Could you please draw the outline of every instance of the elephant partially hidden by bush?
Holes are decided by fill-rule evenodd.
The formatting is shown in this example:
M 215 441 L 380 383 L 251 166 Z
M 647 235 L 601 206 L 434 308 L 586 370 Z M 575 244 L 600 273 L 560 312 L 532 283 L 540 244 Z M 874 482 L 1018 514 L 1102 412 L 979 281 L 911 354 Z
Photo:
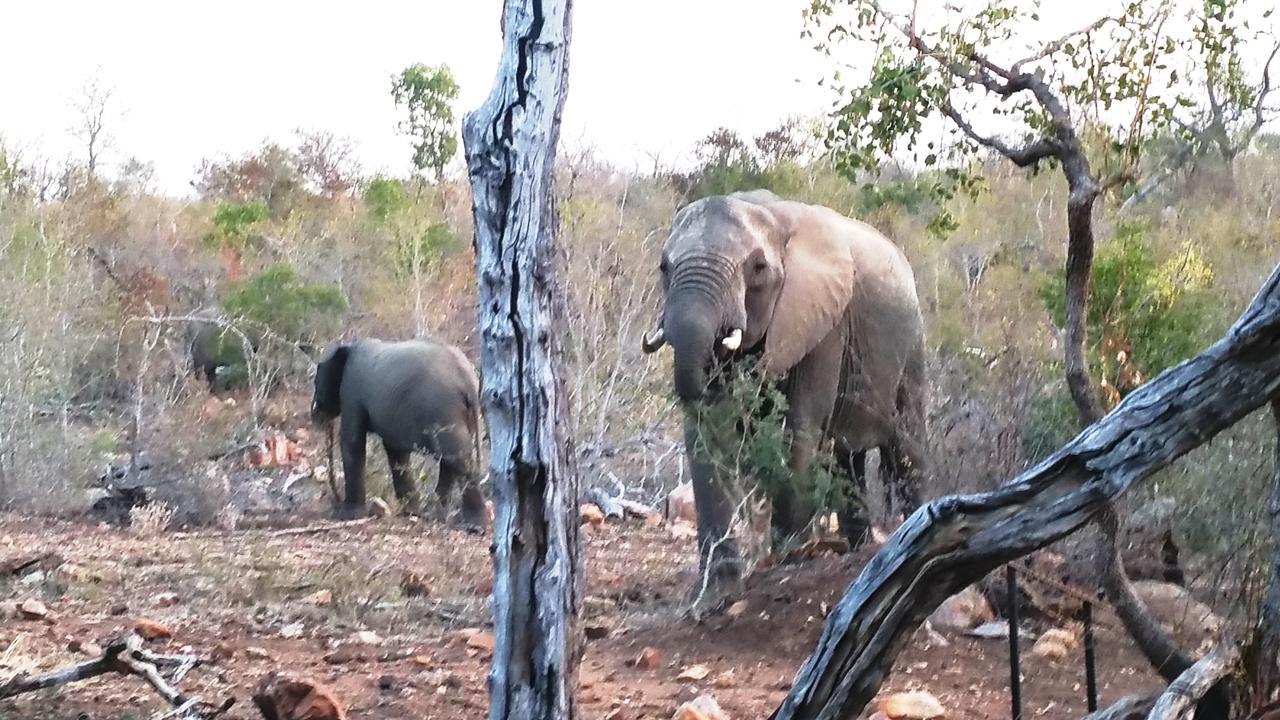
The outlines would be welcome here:
M 456 483 L 463 482 L 460 521 L 469 528 L 478 529 L 487 526 L 487 512 L 477 484 L 480 456 L 480 422 L 479 383 L 475 369 L 459 349 L 433 339 L 396 342 L 367 339 L 331 348 L 316 366 L 312 418 L 317 423 L 329 422 L 341 415 L 340 440 L 346 491 L 338 515 L 348 518 L 364 514 L 366 498 L 365 478 L 366 436 L 371 432 L 380 436 L 388 458 L 395 494 L 406 510 L 417 512 L 421 502 L 410 474 L 411 452 L 422 450 L 439 459 L 438 494 L 443 514 Z
M 912 270 L 901 250 L 871 227 L 825 208 L 781 199 L 765 190 L 699 199 L 677 212 L 659 264 L 664 301 L 659 327 L 644 339 L 643 350 L 651 353 L 668 343 L 674 351 L 674 388 L 685 409 L 685 434 L 697 509 L 700 558 L 709 586 L 702 599 L 715 601 L 735 592 L 741 581 L 741 563 L 730 535 L 736 505 L 718 471 L 718 452 L 728 452 L 723 434 L 711 437 L 700 420 L 708 408 L 725 404 L 731 379 L 752 367 L 785 398 L 785 441 L 791 480 L 805 475 L 820 451 L 833 446 L 837 470 L 862 486 L 866 451 L 877 449 L 903 510 L 910 512 L 919 502 L 919 477 L 924 468 L 924 331 Z M 788 482 L 771 489 L 775 527 L 792 534 L 806 528 L 816 508 Z M 864 542 L 869 528 L 865 511 L 848 503 L 840 522 L 854 544 Z

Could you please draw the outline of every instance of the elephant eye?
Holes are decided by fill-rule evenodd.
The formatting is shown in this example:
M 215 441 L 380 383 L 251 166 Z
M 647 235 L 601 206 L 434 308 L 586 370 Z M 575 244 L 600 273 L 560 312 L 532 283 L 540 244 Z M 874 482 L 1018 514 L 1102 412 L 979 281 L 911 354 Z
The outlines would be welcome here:
M 660 262 L 659 267 L 659 271 L 664 275 L 668 273 L 669 269 L 669 265 L 667 259 L 663 258 Z
M 752 269 L 755 274 L 760 274 L 767 270 L 768 264 L 766 260 L 762 258 L 757 258 L 753 264 Z

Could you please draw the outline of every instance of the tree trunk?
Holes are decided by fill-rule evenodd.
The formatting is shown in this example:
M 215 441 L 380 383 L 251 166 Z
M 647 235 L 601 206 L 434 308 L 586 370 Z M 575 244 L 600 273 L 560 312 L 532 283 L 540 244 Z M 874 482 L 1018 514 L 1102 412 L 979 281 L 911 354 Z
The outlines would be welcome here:
M 1275 468 L 1273 472 L 1273 483 L 1268 504 L 1269 526 L 1271 537 L 1271 577 L 1255 633 L 1246 654 L 1246 669 L 1251 675 L 1252 691 L 1256 705 L 1263 705 L 1272 701 L 1280 689 L 1280 613 L 1280 400 L 1272 400 L 1271 410 L 1276 429 Z
M 504 48 L 494 88 L 482 107 L 464 118 L 463 135 L 473 195 L 480 314 L 483 401 L 491 445 L 490 476 L 495 498 L 493 603 L 495 647 L 489 679 L 491 719 L 572 719 L 579 652 L 577 614 L 581 601 L 581 563 L 578 549 L 577 480 L 565 411 L 565 394 L 559 373 L 564 303 L 555 282 L 557 219 L 553 201 L 553 167 L 567 80 L 571 0 L 506 0 L 502 17 Z
M 839 604 L 831 610 L 815 652 L 801 668 L 789 694 L 773 716 L 780 720 L 855 717 L 876 693 L 909 635 L 943 600 L 1002 564 L 1041 548 L 1090 522 L 1102 506 L 1197 446 L 1280 393 L 1280 270 L 1277 266 L 1247 310 L 1224 337 L 1201 354 L 1165 372 L 1124 399 L 1116 409 L 1038 465 L 992 493 L 937 499 L 913 513 L 862 571 Z

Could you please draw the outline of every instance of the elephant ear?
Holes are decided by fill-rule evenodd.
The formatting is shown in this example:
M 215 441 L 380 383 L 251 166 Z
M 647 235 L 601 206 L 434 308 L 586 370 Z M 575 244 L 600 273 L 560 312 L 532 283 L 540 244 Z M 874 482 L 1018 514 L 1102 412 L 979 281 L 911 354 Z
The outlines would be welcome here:
M 787 203 L 789 234 L 783 254 L 784 272 L 783 286 L 770 323 L 763 356 L 766 371 L 775 375 L 785 374 L 817 346 L 843 316 L 853 296 L 856 272 L 853 248 L 846 234 L 811 213 L 802 205 Z
M 329 418 L 337 417 L 340 413 L 340 390 L 345 368 L 350 352 L 350 345 L 343 344 L 332 349 L 317 363 L 314 384 L 313 411 Z

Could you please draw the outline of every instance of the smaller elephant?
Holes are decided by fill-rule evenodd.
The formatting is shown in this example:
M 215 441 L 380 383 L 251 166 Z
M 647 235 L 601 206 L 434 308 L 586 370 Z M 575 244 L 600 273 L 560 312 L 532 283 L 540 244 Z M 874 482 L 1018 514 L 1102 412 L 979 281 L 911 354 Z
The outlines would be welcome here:
M 220 356 L 221 338 L 223 331 L 220 325 L 221 316 L 217 309 L 206 307 L 193 312 L 185 328 L 184 339 L 191 371 L 205 378 L 211 391 L 216 386 L 217 370 L 228 363 Z
M 420 501 L 410 473 L 411 452 L 420 449 L 439 459 L 437 492 L 443 515 L 456 482 L 463 481 L 460 521 L 471 530 L 487 526 L 487 511 L 477 485 L 480 452 L 479 382 L 475 369 L 459 349 L 434 339 L 394 342 L 366 339 L 330 349 L 316 367 L 312 413 L 313 423 L 328 423 L 341 415 L 340 443 L 345 479 L 345 493 L 338 515 L 349 519 L 365 512 L 366 492 L 365 483 L 366 437 L 370 432 L 379 435 L 388 458 L 395 494 L 408 511 L 419 511 Z

